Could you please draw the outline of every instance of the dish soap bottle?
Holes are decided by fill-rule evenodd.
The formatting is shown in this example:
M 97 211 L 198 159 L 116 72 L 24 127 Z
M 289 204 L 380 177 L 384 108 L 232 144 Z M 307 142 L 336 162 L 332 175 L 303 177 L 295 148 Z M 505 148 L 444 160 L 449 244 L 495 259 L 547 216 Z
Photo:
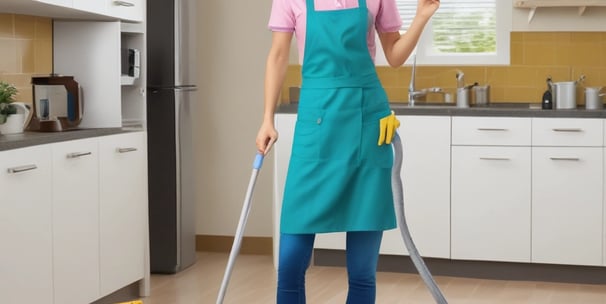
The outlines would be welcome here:
M 547 77 L 547 89 L 544 93 L 542 97 L 542 101 L 541 103 L 542 109 L 553 109 L 553 98 L 551 88 L 551 81 L 552 83 L 551 77 Z

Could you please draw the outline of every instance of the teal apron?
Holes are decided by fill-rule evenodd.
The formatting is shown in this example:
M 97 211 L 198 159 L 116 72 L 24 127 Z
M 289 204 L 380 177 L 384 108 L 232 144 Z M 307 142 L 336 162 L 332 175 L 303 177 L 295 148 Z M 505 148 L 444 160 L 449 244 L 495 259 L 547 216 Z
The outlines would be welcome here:
M 285 187 L 281 218 L 281 232 L 295 234 L 352 231 L 372 231 L 392 229 L 396 227 L 390 176 L 393 162 L 393 153 L 390 145 L 377 146 L 379 134 L 379 119 L 390 114 L 387 97 L 380 83 L 367 46 L 367 30 L 370 25 L 366 0 L 359 0 L 359 8 L 325 11 L 315 11 L 314 0 L 307 0 L 307 26 L 299 106 L 291 157 Z

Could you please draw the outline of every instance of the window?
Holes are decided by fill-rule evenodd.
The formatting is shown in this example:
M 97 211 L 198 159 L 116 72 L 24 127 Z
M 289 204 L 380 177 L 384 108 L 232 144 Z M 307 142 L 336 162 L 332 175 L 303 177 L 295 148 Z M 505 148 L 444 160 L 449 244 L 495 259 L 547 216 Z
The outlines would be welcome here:
M 483 0 L 442 0 L 439 9 L 427 25 L 417 45 L 417 64 L 464 65 L 509 64 L 509 43 L 512 19 L 511 15 L 512 7 L 511 1 Z M 417 0 L 396 0 L 403 23 L 401 32 L 405 32 L 410 25 L 416 12 Z

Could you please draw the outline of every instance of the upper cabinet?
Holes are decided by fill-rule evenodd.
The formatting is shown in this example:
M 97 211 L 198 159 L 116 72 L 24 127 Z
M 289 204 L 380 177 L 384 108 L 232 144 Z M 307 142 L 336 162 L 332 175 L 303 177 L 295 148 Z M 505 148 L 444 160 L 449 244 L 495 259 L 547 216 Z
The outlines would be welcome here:
M 143 21 L 145 10 L 143 7 L 144 1 L 142 0 L 129 0 L 125 1 L 115 0 L 101 0 L 107 2 L 108 2 L 108 15 L 116 17 L 122 20 L 137 21 Z
M 2 0 L 0 3 L 0 13 L 11 13 L 42 16 L 60 19 L 101 20 L 119 20 L 133 22 L 143 22 L 145 13 L 144 0 L 126 0 L 122 1 L 116 0 L 90 0 L 86 1 L 76 0 Z
M 587 8 L 588 7 L 606 7 L 606 1 L 602 0 L 535 0 L 518 0 L 514 2 L 514 7 L 521 8 L 526 8 L 530 9 L 528 19 L 529 24 L 534 17 L 536 12 L 538 8 L 552 7 L 570 7 L 577 8 L 579 15 L 583 15 Z

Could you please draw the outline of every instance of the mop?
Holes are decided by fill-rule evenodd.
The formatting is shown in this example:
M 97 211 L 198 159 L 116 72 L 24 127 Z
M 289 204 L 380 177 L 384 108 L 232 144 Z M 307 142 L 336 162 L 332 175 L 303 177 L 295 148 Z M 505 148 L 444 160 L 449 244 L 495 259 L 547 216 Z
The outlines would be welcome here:
M 234 238 L 228 261 L 216 303 L 218 304 L 222 304 L 224 299 L 227 288 L 231 275 L 235 260 L 240 250 L 243 235 L 250 211 L 253 191 L 256 183 L 256 180 L 263 163 L 264 157 L 264 153 L 257 152 L 253 164 L 253 168 L 242 209 L 240 217 Z M 270 151 L 273 141 L 270 141 L 265 151 Z
M 437 304 L 447 304 L 446 300 L 420 255 L 411 237 L 405 218 L 403 192 L 402 182 L 400 174 L 403 157 L 403 150 L 400 138 L 396 131 L 392 143 L 395 156 L 392 171 L 392 189 L 394 200 L 394 205 L 397 219 L 401 234 L 407 249 L 416 268 Z M 229 258 L 216 304 L 222 304 L 231 275 L 236 256 L 239 252 L 245 226 L 249 215 L 252 195 L 258 174 L 262 166 L 264 155 L 258 152 L 254 161 L 252 174 L 241 213 Z M 272 143 L 271 141 L 266 151 L 269 151 Z

